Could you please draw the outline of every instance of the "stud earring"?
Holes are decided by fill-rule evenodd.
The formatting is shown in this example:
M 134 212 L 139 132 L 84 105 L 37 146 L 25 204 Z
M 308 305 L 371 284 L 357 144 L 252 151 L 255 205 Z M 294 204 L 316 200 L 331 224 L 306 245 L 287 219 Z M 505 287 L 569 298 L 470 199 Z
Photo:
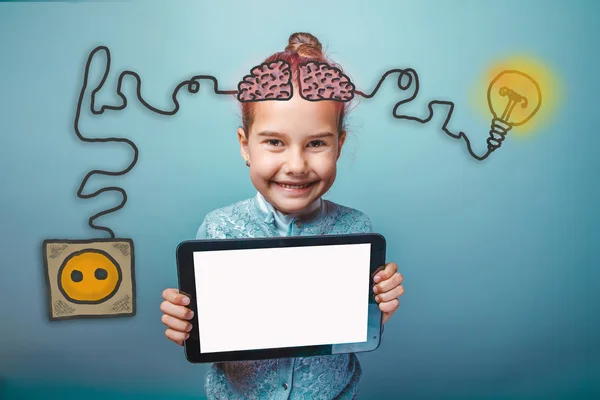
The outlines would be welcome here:
M 245 163 L 247 167 L 250 167 L 250 163 L 247 159 L 245 162 Z

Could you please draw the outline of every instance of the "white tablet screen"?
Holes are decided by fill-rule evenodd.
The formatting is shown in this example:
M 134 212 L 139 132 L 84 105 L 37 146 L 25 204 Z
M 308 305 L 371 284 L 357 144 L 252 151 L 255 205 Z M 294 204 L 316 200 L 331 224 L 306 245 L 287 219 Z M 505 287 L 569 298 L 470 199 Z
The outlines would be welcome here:
M 194 252 L 194 266 L 197 296 L 198 327 L 201 353 L 366 342 L 368 323 L 368 306 L 371 244 L 330 245 L 278 248 L 208 251 Z

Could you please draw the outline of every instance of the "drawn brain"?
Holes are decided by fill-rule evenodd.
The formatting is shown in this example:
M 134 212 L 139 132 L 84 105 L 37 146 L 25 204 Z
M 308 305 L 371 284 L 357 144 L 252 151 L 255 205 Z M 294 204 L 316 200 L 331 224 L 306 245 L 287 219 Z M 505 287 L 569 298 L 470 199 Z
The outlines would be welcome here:
M 300 80 L 301 88 L 300 92 L 302 97 L 308 100 L 330 100 L 347 101 L 353 99 L 355 86 L 350 81 L 350 79 L 337 68 L 332 67 L 326 63 L 314 62 L 309 62 L 300 66 Z
M 283 61 L 277 61 L 269 63 L 264 63 L 253 68 L 250 75 L 245 76 L 243 80 L 238 86 L 238 101 L 245 102 L 267 100 L 288 100 L 292 97 L 291 74 L 289 64 Z

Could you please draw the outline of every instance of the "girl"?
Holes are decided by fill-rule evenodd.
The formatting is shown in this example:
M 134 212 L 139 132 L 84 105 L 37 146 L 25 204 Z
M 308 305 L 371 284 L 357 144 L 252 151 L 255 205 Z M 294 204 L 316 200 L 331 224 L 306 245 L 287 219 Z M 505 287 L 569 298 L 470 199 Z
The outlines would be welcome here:
M 285 51 L 272 55 L 265 62 L 285 59 L 292 71 L 293 95 L 289 100 L 242 103 L 242 126 L 238 130 L 241 154 L 249 169 L 250 178 L 257 191 L 257 196 L 211 212 L 206 216 L 197 233 L 199 239 L 341 234 L 371 232 L 371 221 L 361 212 L 321 198 L 332 187 L 336 177 L 336 164 L 346 138 L 344 119 L 347 109 L 347 102 L 328 101 L 308 101 L 297 95 L 299 82 L 296 73 L 298 64 L 309 61 L 328 62 L 323 56 L 321 43 L 309 33 L 296 33 L 291 35 Z M 205 378 L 205 387 L 209 399 L 322 399 L 355 398 L 362 369 L 354 353 L 331 356 L 218 363 L 213 364 Z M 167 289 L 163 292 L 162 321 L 168 328 L 165 333 L 170 340 L 182 346 L 191 328 L 192 311 L 188 309 L 189 299 L 174 289 Z M 374 278 L 376 284 L 373 289 L 385 323 L 399 306 L 399 298 L 403 293 L 402 278 L 395 263 L 388 263 Z

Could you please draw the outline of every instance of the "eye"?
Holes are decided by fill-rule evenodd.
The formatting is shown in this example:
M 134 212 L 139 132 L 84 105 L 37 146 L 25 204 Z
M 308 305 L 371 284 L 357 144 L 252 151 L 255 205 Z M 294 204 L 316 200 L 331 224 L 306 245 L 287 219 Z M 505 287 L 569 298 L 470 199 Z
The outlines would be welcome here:
M 313 140 L 315 141 L 311 141 L 309 144 L 310 147 L 320 147 L 325 145 L 325 143 L 323 141 L 319 140 Z
M 279 142 L 280 143 L 282 144 L 282 142 L 280 140 L 276 139 L 271 139 L 266 141 L 269 145 L 276 146 L 277 146 Z

